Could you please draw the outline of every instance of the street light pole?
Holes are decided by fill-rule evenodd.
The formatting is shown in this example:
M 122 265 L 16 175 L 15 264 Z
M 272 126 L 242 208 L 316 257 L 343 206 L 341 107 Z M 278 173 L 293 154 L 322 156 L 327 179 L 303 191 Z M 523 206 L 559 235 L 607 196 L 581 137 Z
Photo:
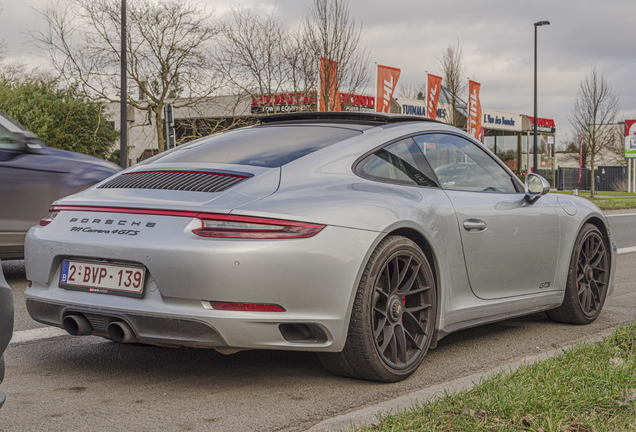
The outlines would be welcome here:
M 534 56 L 534 110 L 533 127 L 534 133 L 533 156 L 533 172 L 537 173 L 537 26 L 550 25 L 550 21 L 541 21 L 534 23 Z
M 127 168 L 128 163 L 127 146 L 128 139 L 127 138 L 127 87 L 126 52 L 126 0 L 122 0 L 121 13 L 122 14 L 121 19 L 121 103 L 120 108 L 121 112 L 120 119 L 120 166 L 123 168 Z

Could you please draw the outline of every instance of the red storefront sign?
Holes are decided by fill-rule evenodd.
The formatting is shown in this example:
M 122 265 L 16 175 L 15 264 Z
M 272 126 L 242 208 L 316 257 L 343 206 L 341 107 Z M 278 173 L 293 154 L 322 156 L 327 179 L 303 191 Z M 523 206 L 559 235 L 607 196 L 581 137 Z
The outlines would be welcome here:
M 537 118 L 537 130 L 543 132 L 555 133 L 556 127 L 554 119 L 544 118 Z M 527 116 L 532 125 L 534 125 L 534 116 Z
M 270 95 L 269 94 L 261 95 L 256 95 L 252 97 L 251 110 L 253 114 L 259 113 L 265 111 L 278 113 L 315 110 L 315 106 L 317 99 L 317 92 L 305 93 L 295 92 Z M 341 104 L 344 110 L 374 111 L 375 103 L 375 98 L 372 96 L 344 93 L 339 93 Z

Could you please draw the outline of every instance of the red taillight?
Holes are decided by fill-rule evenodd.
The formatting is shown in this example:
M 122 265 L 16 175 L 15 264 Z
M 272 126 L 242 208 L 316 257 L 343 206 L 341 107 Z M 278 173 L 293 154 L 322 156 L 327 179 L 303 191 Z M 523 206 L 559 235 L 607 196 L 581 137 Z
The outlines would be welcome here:
M 60 209 L 60 207 L 54 206 L 56 207 L 50 207 L 48 216 L 40 220 L 39 225 L 44 226 L 45 226 L 51 223 L 59 213 Z
M 201 220 L 201 228 L 193 229 L 192 232 L 197 235 L 204 237 L 229 238 L 258 239 L 284 239 L 305 238 L 314 236 L 324 228 L 324 225 L 320 225 L 289 221 L 261 218 L 224 215 L 210 215 L 198 214 L 197 219 Z
M 28 288 L 32 287 L 32 282 L 31 280 L 27 280 L 27 287 L 30 287 Z
M 274 304 L 259 304 L 245 303 L 223 302 L 212 302 L 211 300 L 210 304 L 214 309 L 223 310 L 243 311 L 262 312 L 285 312 L 284 308 L 278 305 Z

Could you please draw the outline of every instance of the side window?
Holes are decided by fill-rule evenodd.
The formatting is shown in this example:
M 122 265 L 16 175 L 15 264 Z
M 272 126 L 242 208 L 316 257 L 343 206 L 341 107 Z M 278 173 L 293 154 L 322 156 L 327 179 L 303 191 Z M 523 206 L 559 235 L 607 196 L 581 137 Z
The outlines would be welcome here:
M 384 181 L 403 184 L 434 187 L 438 187 L 433 175 L 417 145 L 415 143 L 412 138 L 407 138 L 384 147 L 358 163 L 355 169 L 358 174 L 369 179 Z
M 509 174 L 486 153 L 476 145 L 468 140 L 454 135 L 440 134 L 429 134 L 413 137 L 435 173 L 442 187 L 446 189 L 473 191 L 513 193 L 517 192 L 512 179 Z
M 8 130 L 1 125 L 0 126 L 0 150 L 18 150 L 21 148 L 20 143 L 17 142 L 13 134 Z

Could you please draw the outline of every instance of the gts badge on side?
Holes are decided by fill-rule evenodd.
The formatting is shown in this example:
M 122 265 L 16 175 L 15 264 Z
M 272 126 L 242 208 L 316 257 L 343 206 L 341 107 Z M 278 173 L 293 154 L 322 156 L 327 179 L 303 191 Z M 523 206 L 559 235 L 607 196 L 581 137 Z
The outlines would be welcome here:
M 539 289 L 543 289 L 550 288 L 551 284 L 551 282 L 545 282 L 541 284 L 540 283 Z

